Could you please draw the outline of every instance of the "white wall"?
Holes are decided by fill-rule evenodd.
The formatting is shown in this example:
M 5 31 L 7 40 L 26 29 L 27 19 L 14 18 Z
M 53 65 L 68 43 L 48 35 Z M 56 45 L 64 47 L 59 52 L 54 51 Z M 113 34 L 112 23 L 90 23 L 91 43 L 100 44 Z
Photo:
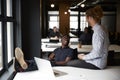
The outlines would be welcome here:
M 116 13 L 114 12 L 104 12 L 104 15 L 102 19 L 101 20 L 101 24 L 107 28 L 109 30 L 107 31 L 111 31 L 114 32 L 116 28 Z

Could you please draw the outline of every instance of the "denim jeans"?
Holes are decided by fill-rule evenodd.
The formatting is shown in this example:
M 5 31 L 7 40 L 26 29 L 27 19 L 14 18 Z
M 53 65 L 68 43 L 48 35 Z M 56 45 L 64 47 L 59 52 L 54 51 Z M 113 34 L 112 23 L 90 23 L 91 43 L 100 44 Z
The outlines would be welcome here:
M 23 69 L 20 65 L 16 59 L 15 61 L 15 65 L 14 65 L 16 72 L 26 72 L 31 71 L 38 70 L 37 64 L 36 63 L 34 59 L 30 59 L 32 60 L 25 60 L 26 64 L 27 62 L 28 68 L 27 69 Z

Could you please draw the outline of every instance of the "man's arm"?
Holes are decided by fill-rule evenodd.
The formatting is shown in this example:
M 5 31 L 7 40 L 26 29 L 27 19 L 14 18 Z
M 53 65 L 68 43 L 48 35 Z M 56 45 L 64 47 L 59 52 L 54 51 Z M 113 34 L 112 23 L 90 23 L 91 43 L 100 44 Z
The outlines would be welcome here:
M 66 57 L 65 61 L 54 62 L 56 63 L 54 64 L 60 65 L 64 65 L 69 61 L 71 60 L 71 57 Z
M 49 60 L 53 60 L 55 55 L 54 53 L 51 53 L 48 58 Z
M 78 54 L 78 59 L 83 60 L 83 57 L 86 55 L 84 54 Z

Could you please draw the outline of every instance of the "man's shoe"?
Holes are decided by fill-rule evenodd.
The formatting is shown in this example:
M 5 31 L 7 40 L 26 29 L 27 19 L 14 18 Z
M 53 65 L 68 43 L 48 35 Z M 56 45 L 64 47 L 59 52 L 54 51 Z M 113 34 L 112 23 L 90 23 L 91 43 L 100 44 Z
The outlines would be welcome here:
M 15 57 L 18 62 L 23 69 L 27 69 L 28 67 L 28 66 L 24 59 L 24 55 L 21 49 L 17 47 L 15 50 Z

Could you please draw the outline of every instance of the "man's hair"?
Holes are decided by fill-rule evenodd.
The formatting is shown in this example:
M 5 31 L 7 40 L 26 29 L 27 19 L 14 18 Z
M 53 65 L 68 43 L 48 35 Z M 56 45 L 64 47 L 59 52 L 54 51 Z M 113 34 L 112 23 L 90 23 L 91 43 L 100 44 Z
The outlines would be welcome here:
M 62 38 L 70 39 L 70 36 L 65 34 L 66 35 L 62 35 L 61 39 Z
M 69 41 L 70 38 L 69 35 L 62 35 L 61 39 L 67 39 Z

